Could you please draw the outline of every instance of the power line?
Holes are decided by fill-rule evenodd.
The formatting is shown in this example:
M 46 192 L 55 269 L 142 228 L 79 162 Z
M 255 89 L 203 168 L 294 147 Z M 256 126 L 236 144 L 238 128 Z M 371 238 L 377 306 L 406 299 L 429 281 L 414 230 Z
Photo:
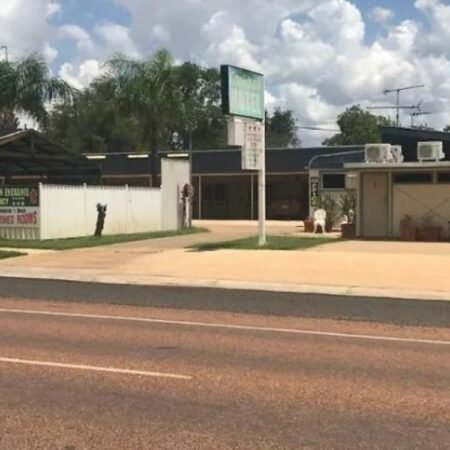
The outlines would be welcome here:
M 331 129 L 318 127 L 314 127 L 298 126 L 297 128 L 302 130 L 315 131 L 333 132 L 337 133 L 341 131 L 342 130 L 336 129 Z

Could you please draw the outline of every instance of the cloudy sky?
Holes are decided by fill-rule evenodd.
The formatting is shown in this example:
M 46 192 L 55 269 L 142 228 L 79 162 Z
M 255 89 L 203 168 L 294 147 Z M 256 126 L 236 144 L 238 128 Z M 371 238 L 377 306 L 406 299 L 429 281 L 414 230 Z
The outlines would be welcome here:
M 335 127 L 335 117 L 348 106 L 357 103 L 367 106 L 391 104 L 394 98 L 383 94 L 385 89 L 424 83 L 426 88 L 404 93 L 402 104 L 416 104 L 423 100 L 423 109 L 435 114 L 418 119 L 438 128 L 450 123 L 450 0 L 150 0 L 0 0 L 0 45 L 8 45 L 11 59 L 33 51 L 42 52 L 51 64 L 52 70 L 80 89 L 101 72 L 103 61 L 116 52 L 122 52 L 136 57 L 147 56 L 160 47 L 168 47 L 177 61 L 190 60 L 204 65 L 217 66 L 226 62 L 265 72 L 267 79 L 267 107 L 278 106 L 294 109 L 301 126 Z M 323 140 L 326 134 L 305 132 L 301 135 L 305 144 L 314 144 Z M 411 120 L 405 115 L 402 120 L 407 125 Z

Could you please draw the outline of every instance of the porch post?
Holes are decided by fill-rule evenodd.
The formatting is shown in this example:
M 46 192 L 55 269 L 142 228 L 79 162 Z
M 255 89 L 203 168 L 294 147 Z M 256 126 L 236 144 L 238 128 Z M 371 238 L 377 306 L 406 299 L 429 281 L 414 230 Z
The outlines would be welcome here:
M 393 215 L 393 210 L 394 206 L 393 201 L 393 178 L 392 171 L 389 171 L 388 174 L 388 229 L 389 237 L 393 237 L 394 230 Z

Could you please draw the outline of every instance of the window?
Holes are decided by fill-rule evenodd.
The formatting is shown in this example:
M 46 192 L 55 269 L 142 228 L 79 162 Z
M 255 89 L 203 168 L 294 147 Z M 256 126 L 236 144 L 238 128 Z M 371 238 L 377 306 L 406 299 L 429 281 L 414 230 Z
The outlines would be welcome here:
M 445 172 L 441 173 L 438 173 L 438 183 L 445 184 L 450 184 L 450 172 Z
M 394 183 L 399 184 L 433 184 L 433 174 L 430 172 L 408 172 L 406 173 L 399 173 L 394 175 Z
M 345 174 L 341 173 L 335 174 L 337 173 L 330 173 L 326 174 L 322 174 L 322 189 L 328 189 L 333 190 L 333 189 L 337 190 L 341 190 L 346 188 L 346 178 Z

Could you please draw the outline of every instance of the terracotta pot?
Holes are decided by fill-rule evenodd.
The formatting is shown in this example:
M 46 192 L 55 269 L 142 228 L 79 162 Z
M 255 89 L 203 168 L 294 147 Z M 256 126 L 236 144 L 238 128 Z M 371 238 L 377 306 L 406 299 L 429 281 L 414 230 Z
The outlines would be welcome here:
M 418 236 L 418 231 L 417 227 L 410 225 L 401 225 L 400 229 L 401 235 L 401 240 L 409 242 L 416 241 Z
M 356 237 L 356 227 L 354 223 L 347 223 L 341 225 L 341 234 L 343 239 L 355 239 Z
M 442 229 L 441 227 L 433 226 L 427 226 L 420 229 L 422 239 L 426 242 L 440 242 L 442 239 Z
M 312 220 L 305 220 L 304 223 L 304 231 L 308 233 L 313 233 L 314 231 L 314 221 Z

